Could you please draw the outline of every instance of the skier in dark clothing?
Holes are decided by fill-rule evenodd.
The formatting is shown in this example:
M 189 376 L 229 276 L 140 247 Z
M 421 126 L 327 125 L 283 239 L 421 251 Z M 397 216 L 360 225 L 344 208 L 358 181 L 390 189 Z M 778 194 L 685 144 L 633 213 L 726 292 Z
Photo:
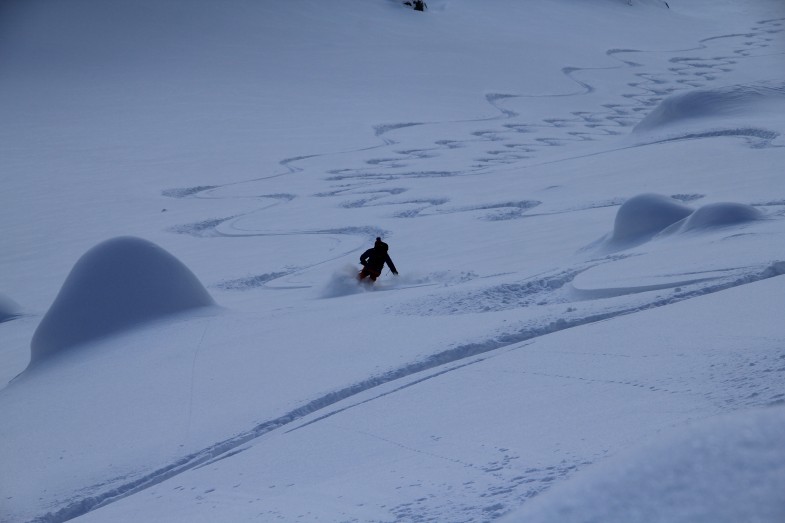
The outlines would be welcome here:
M 388 253 L 389 246 L 378 237 L 377 237 L 373 248 L 369 249 L 362 254 L 360 258 L 360 262 L 364 267 L 357 277 L 361 281 L 368 277 L 373 282 L 381 275 L 385 262 L 388 266 L 394 275 L 398 275 L 397 270 Z

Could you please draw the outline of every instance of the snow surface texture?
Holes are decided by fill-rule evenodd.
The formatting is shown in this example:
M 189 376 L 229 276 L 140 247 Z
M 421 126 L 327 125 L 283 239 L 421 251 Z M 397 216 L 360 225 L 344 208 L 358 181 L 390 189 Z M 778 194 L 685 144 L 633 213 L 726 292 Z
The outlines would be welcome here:
M 485 523 L 538 506 L 544 518 L 568 504 L 578 512 L 603 511 L 584 497 L 561 498 L 561 488 L 595 493 L 609 484 L 654 519 L 714 513 L 714 500 L 737 487 L 736 478 L 757 479 L 756 498 L 726 495 L 732 512 L 775 523 L 782 490 L 779 471 L 760 467 L 785 399 L 785 324 L 782 320 L 785 273 L 785 111 L 782 98 L 785 9 L 781 0 L 636 0 L 431 0 L 423 14 L 392 0 L 265 2 L 193 0 L 10 0 L 0 3 L 0 174 L 3 184 L 0 290 L 25 306 L 22 314 L 0 326 L 0 522 L 174 522 Z M 127 235 L 146 238 L 187 262 L 222 308 L 201 306 L 136 322 L 64 348 L 28 372 L 31 340 L 77 259 L 100 241 Z M 400 273 L 362 287 L 354 281 L 358 256 L 382 236 Z M 652 489 L 646 471 L 671 455 L 701 467 L 661 470 Z M 703 445 L 691 461 L 690 433 L 703 443 L 712 429 L 719 446 Z M 716 460 L 714 448 L 742 459 Z M 81 328 L 98 334 L 94 315 Z M 751 440 L 744 440 L 738 425 L 749 424 Z M 706 494 L 683 501 L 677 491 Z
M 504 523 L 539 523 L 550 522 L 573 523 L 601 522 L 606 523 L 711 523 L 766 522 L 785 521 L 785 499 L 775 494 L 785 492 L 785 448 L 782 443 L 785 432 L 785 408 L 777 407 L 766 410 L 747 412 L 697 424 L 654 443 L 616 457 L 583 476 L 534 500 L 520 514 L 504 519 Z
M 212 306 L 216 304 L 193 273 L 180 261 L 157 245 L 142 239 L 131 237 L 118 237 L 103 242 L 89 250 L 76 263 L 64 283 L 56 299 L 41 321 L 32 338 L 30 365 L 34 366 L 66 349 L 166 316 L 196 308 Z

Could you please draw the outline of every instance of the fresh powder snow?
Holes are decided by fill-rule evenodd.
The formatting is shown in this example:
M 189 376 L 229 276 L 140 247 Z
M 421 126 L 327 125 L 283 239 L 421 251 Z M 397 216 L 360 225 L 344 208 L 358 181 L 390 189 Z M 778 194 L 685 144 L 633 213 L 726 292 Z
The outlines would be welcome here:
M 430 0 L 421 12 L 399 0 L 265 2 L 189 0 L 7 0 L 0 5 L 0 174 L 3 186 L 0 268 L 0 522 L 455 522 L 785 522 L 785 322 L 781 321 L 785 292 L 785 5 L 779 0 L 667 0 Z M 385 271 L 374 284 L 358 284 L 359 256 L 381 236 L 400 274 Z

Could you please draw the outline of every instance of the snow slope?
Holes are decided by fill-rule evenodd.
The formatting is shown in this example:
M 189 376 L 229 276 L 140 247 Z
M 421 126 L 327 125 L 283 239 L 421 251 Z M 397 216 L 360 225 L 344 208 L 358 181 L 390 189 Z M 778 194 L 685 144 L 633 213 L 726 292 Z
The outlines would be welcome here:
M 783 407 L 760 411 L 738 413 L 704 423 L 624 456 L 620 456 L 582 478 L 546 495 L 527 506 L 525 510 L 505 521 L 541 521 L 700 522 L 779 521 L 785 517 L 785 508 L 779 495 L 785 488 L 785 453 L 782 449 Z
M 0 521 L 494 521 L 682 521 L 782 521 L 783 452 L 779 443 L 785 350 L 781 313 L 785 268 L 784 111 L 785 10 L 780 2 L 682 1 L 572 1 L 432 0 L 421 14 L 390 0 L 266 2 L 121 2 L 30 0 L 4 2 L 0 12 L 0 171 L 3 183 L 0 292 L 25 306 L 2 305 L 0 329 Z M 378 235 L 386 240 L 401 276 L 386 274 L 371 288 L 352 281 L 359 256 Z M 756 484 L 747 496 L 738 485 Z

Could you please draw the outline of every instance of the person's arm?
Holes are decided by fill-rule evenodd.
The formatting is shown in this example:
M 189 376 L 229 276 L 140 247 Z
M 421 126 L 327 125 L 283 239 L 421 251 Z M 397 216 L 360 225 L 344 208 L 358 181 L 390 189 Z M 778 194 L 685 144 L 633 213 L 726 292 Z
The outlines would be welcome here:
M 361 265 L 365 266 L 367 263 L 368 258 L 369 258 L 372 251 L 372 249 L 367 249 L 360 257 L 360 261 Z
M 386 262 L 393 274 L 397 275 L 398 273 L 397 269 L 396 268 L 389 255 L 390 254 L 386 255 Z

